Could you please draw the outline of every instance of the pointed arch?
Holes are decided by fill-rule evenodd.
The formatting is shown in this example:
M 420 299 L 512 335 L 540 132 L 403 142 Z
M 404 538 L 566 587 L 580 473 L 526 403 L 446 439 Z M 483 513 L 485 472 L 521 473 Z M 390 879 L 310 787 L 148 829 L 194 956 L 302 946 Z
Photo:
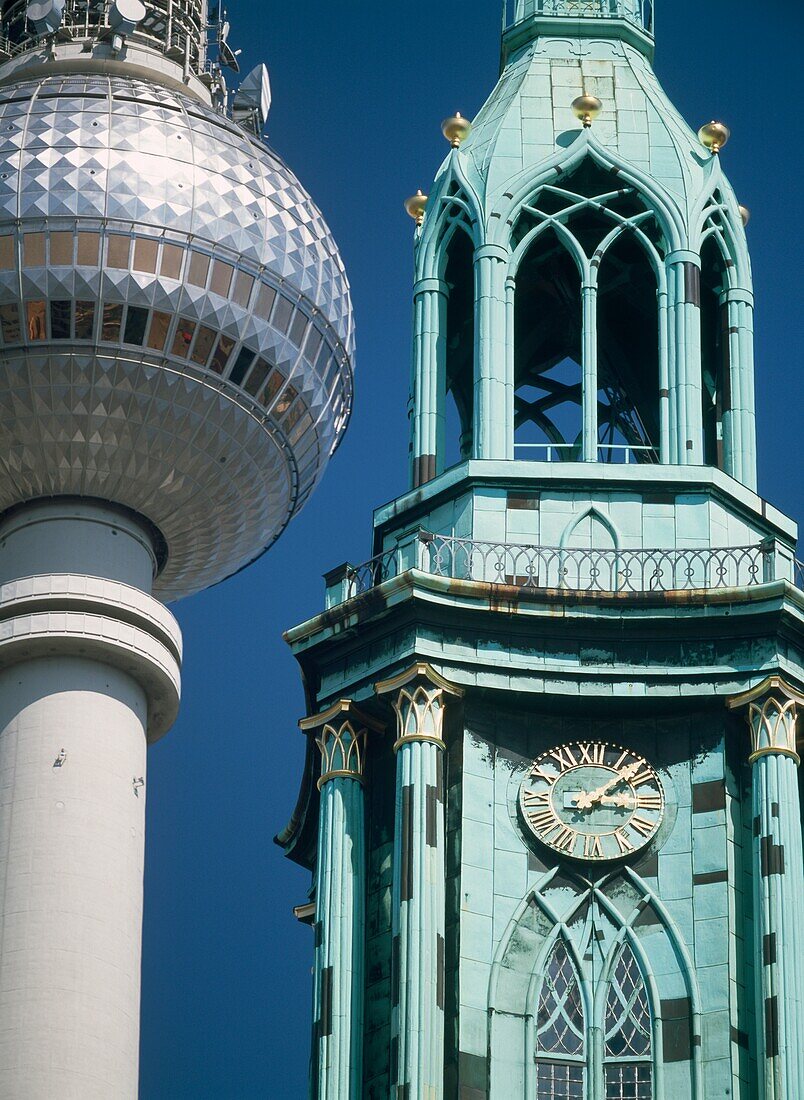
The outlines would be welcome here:
M 621 540 L 619 532 L 612 519 L 597 506 L 591 505 L 567 524 L 560 538 L 559 545 L 561 549 L 569 548 L 573 535 L 584 522 L 589 520 L 594 531 L 595 526 L 603 529 L 611 539 L 612 544 L 611 549 L 619 550 Z M 584 545 L 584 549 L 596 548 L 593 539 L 591 547 Z
M 519 209 L 546 184 L 559 184 L 573 173 L 587 157 L 604 170 L 614 173 L 618 179 L 641 195 L 647 206 L 654 211 L 665 239 L 668 253 L 689 246 L 683 213 L 671 196 L 648 176 L 600 144 L 591 129 L 582 131 L 568 148 L 559 150 L 551 157 L 539 163 L 538 171 L 526 170 L 512 180 L 499 207 L 489 213 L 490 241 L 503 244 Z
M 587 1073 L 589 1038 L 581 975 L 564 934 L 560 931 L 555 939 L 540 971 L 539 991 L 533 1014 L 535 1081 L 536 1096 L 554 1097 L 583 1095 Z

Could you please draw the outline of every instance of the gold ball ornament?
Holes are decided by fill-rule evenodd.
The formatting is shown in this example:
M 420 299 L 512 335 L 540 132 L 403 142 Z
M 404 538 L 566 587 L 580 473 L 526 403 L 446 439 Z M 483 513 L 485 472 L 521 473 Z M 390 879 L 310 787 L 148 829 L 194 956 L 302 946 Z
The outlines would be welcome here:
M 751 212 L 749 208 L 743 205 L 739 205 L 738 209 L 743 223 L 744 227 L 747 227 L 751 218 Z
M 428 200 L 428 196 L 424 195 L 421 190 L 417 190 L 416 194 L 405 200 L 404 207 L 409 216 L 414 220 L 417 226 L 421 226 L 424 216 Z
M 603 102 L 595 96 L 584 94 L 572 101 L 571 108 L 576 117 L 580 120 L 585 128 L 589 128 L 592 124 L 599 116 L 603 108 Z
M 459 112 L 455 112 L 455 114 L 443 120 L 441 127 L 442 132 L 446 140 L 450 143 L 453 148 L 458 148 L 461 144 L 469 135 L 472 129 L 472 125 L 470 121 L 462 116 Z
M 729 129 L 725 124 L 713 120 L 701 127 L 698 133 L 698 137 L 702 144 L 714 154 L 717 155 L 730 139 L 731 133 Z

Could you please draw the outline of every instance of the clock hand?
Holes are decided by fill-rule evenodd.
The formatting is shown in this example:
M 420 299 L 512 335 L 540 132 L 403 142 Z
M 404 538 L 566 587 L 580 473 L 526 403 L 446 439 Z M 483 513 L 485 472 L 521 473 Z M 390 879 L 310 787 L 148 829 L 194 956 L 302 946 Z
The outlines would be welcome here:
M 628 808 L 635 805 L 635 799 L 628 793 L 625 793 L 617 795 L 609 796 L 604 796 L 599 799 L 601 805 L 611 806 L 615 806 L 623 808 Z
M 576 804 L 579 809 L 589 809 L 597 803 L 601 803 L 609 790 L 622 782 L 628 782 L 639 770 L 639 763 L 633 763 L 624 767 L 603 785 L 592 792 L 579 794 L 576 800 Z

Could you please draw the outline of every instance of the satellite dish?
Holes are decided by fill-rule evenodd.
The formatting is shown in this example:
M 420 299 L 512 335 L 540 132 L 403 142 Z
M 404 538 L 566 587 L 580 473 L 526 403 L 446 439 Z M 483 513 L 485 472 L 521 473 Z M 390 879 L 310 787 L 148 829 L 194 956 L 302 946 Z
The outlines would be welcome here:
M 271 105 L 271 92 L 269 75 L 265 64 L 259 64 L 244 79 L 234 97 L 232 111 L 234 121 L 243 128 L 260 137 L 264 128 Z
M 60 27 L 64 16 L 65 0 L 32 0 L 28 4 L 26 11 L 26 18 L 33 28 L 36 35 L 54 34 Z
M 238 56 L 241 51 L 233 51 L 229 46 L 225 40 L 220 40 L 218 44 L 221 63 L 232 70 L 237 73 L 240 71 Z
M 126 35 L 133 33 L 138 25 L 146 16 L 147 10 L 141 0 L 113 0 L 109 14 L 109 24 L 117 34 Z

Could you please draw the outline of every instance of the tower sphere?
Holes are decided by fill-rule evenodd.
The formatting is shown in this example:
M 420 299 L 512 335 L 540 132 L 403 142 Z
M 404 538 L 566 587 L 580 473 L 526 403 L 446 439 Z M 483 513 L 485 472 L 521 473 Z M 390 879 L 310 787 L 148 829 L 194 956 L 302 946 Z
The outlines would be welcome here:
M 336 245 L 319 210 L 285 163 L 255 135 L 214 107 L 194 71 L 183 82 L 170 74 L 169 53 L 158 61 L 164 73 L 139 66 L 132 39 L 126 64 L 110 58 L 82 61 L 67 45 L 11 58 L 0 73 L 0 513 L 26 500 L 57 496 L 97 498 L 124 506 L 148 520 L 157 531 L 162 560 L 153 591 L 163 599 L 176 599 L 216 583 L 250 562 L 275 540 L 315 487 L 346 426 L 352 402 L 353 321 L 348 283 Z

